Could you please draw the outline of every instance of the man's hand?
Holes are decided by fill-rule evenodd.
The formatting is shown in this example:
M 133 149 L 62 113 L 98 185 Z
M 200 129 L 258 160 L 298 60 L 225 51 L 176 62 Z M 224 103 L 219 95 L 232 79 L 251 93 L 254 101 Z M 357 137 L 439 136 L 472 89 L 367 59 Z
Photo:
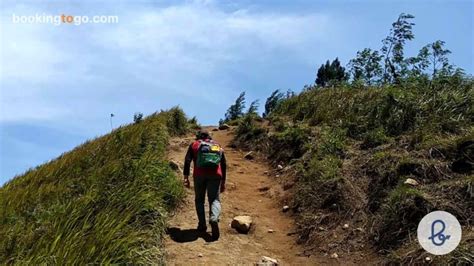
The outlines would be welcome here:
M 184 178 L 183 183 L 186 188 L 190 188 L 190 185 L 189 176 L 184 176 Z
M 221 183 L 220 190 L 221 193 L 225 192 L 226 186 L 225 188 L 225 183 Z

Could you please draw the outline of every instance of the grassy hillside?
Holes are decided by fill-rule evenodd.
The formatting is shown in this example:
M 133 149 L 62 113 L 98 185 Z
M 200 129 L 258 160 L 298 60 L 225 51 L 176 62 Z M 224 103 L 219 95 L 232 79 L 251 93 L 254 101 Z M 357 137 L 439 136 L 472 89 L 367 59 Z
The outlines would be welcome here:
M 321 252 L 358 255 L 356 252 L 380 254 L 388 261 L 401 263 L 422 262 L 428 254 L 417 244 L 416 231 L 418 223 L 425 214 L 437 209 L 449 211 L 458 218 L 464 229 L 462 245 L 447 256 L 434 258 L 436 262 L 470 263 L 474 261 L 474 235 L 471 230 L 474 214 L 474 179 L 473 170 L 474 148 L 474 92 L 472 80 L 467 79 L 433 84 L 416 84 L 375 88 L 342 87 L 321 89 L 311 88 L 295 96 L 282 101 L 265 122 L 248 115 L 240 120 L 235 141 L 237 146 L 259 150 L 276 165 L 281 164 L 285 168 L 275 173 L 288 191 L 288 199 L 299 228 L 299 241 L 308 245 L 313 252 Z M 404 183 L 410 177 L 420 184 L 415 186 Z M 342 228 L 345 223 L 350 228 Z
M 42 263 L 54 264 L 117 263 L 159 263 L 162 258 L 160 247 L 167 214 L 169 210 L 175 207 L 183 194 L 182 189 L 165 160 L 165 154 L 168 138 L 172 135 L 181 135 L 188 131 L 188 122 L 180 109 L 174 108 L 169 111 L 154 114 L 137 123 L 119 128 L 109 134 L 87 142 L 54 160 L 30 170 L 24 174 L 16 177 L 0 189 L 0 264 L 27 264 L 32 265 Z

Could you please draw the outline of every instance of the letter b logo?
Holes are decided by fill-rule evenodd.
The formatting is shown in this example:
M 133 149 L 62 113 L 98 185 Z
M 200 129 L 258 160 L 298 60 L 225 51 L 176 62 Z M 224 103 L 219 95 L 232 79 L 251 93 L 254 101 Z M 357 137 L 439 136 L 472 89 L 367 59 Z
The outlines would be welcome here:
M 418 240 L 421 246 L 428 252 L 435 255 L 444 255 L 449 253 L 457 247 L 461 241 L 462 231 L 460 224 L 456 217 L 449 213 L 444 211 L 434 211 L 423 217 L 418 226 L 417 233 Z

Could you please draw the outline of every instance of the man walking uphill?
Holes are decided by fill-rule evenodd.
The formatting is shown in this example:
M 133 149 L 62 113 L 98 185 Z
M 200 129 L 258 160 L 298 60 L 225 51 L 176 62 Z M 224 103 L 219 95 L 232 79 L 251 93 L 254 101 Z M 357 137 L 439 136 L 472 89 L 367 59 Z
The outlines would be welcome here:
M 190 187 L 189 176 L 191 162 L 192 160 L 194 165 L 193 174 L 195 197 L 195 206 L 199 222 L 197 229 L 201 232 L 206 232 L 207 228 L 204 207 L 206 190 L 209 203 L 209 222 L 211 226 L 213 240 L 219 239 L 219 229 L 218 225 L 221 209 L 221 205 L 219 197 L 219 192 L 225 192 L 226 170 L 226 160 L 223 150 L 217 142 L 213 141 L 207 130 L 201 130 L 197 135 L 195 141 L 189 147 L 186 155 L 183 173 L 184 177 L 184 183 L 186 187 Z

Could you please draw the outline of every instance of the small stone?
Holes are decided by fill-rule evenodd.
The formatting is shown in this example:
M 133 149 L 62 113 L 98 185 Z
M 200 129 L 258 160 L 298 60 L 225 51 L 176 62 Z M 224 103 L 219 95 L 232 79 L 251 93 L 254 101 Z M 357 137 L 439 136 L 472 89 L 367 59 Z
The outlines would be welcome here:
M 281 165 L 277 165 L 277 168 L 280 170 L 284 169 L 283 168 L 283 166 Z
M 432 260 L 431 257 L 427 256 L 425 259 L 426 262 L 430 262 Z
M 245 154 L 244 158 L 248 160 L 253 160 L 254 159 L 253 152 L 252 151 L 248 152 L 247 154 Z
M 276 175 L 276 178 L 279 178 L 280 176 L 281 175 Z
M 286 206 L 283 206 L 282 211 L 285 212 L 289 211 L 290 207 L 288 205 L 284 205 Z
M 419 184 L 417 181 L 411 178 L 407 178 L 404 183 L 405 184 L 407 184 L 413 186 L 418 186 Z
M 221 130 L 226 130 L 230 128 L 231 127 L 227 124 L 224 124 L 220 125 L 218 129 Z
M 278 260 L 270 257 L 264 256 L 263 255 L 258 263 L 257 261 L 257 265 L 273 266 L 279 265 L 278 264 Z
M 229 190 L 235 190 L 237 187 L 235 183 L 229 182 L 226 184 L 226 189 Z
M 349 225 L 348 224 L 344 224 L 343 227 L 343 229 L 348 229 L 349 227 Z
M 334 253 L 330 255 L 330 258 L 335 259 L 339 258 L 338 254 L 336 253 Z
M 272 229 L 268 229 L 267 233 L 268 232 L 269 233 L 273 233 L 276 232 Z
M 203 255 L 204 254 L 200 253 L 199 252 L 198 257 L 203 257 Z
M 319 228 L 318 226 L 318 230 L 321 231 L 326 231 L 326 229 L 325 228 L 320 226 Z
M 269 172 L 268 171 L 264 171 L 264 174 L 267 175 L 268 175 Z
M 271 188 L 269 186 L 264 186 L 257 189 L 261 192 L 263 192 L 267 191 Z
M 253 222 L 251 217 L 249 216 L 242 215 L 242 216 L 235 216 L 231 223 L 231 228 L 232 228 L 236 229 L 239 233 L 243 233 L 244 234 L 248 233 L 251 227 Z

